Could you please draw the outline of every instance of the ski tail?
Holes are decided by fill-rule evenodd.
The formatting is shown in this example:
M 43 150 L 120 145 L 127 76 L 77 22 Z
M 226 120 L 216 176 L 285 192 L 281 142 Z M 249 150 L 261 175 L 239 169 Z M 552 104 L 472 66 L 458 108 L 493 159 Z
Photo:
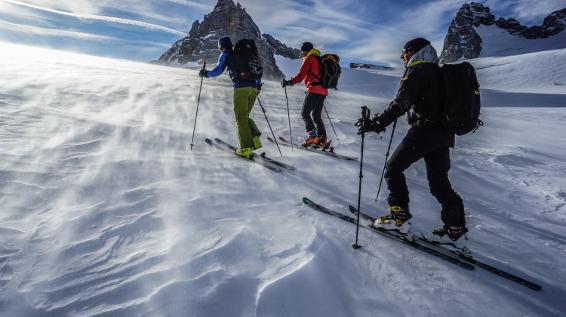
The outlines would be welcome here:
M 489 272 L 517 283 L 535 291 L 540 291 L 542 288 L 542 286 L 538 284 L 498 268 L 479 259 L 479 258 L 483 256 L 477 255 L 475 256 L 465 255 L 450 249 L 446 249 L 446 252 L 450 252 L 454 256 L 456 256 L 461 259 L 473 265 Z M 443 247 L 427 239 L 423 235 L 419 240 L 429 245 L 444 249 Z M 375 218 L 372 217 L 362 212 L 360 214 L 361 218 L 370 222 L 371 223 L 375 222 Z M 352 214 L 357 215 L 357 209 L 350 205 L 349 209 Z

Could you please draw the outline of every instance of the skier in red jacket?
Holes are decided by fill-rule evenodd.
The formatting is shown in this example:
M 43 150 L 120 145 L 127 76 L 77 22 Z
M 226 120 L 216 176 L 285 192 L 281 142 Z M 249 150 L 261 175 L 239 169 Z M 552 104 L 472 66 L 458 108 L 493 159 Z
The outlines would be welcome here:
M 303 146 L 308 146 L 319 147 L 324 149 L 329 147 L 330 143 L 327 138 L 325 127 L 321 116 L 324 105 L 324 101 L 329 91 L 322 85 L 320 77 L 321 77 L 320 62 L 319 58 L 321 54 L 319 50 L 313 47 L 313 44 L 309 42 L 304 42 L 301 48 L 301 54 L 303 61 L 298 74 L 294 76 L 289 80 L 282 79 L 282 87 L 291 86 L 304 81 L 306 86 L 306 95 L 302 110 L 302 117 L 306 125 L 306 130 L 309 136 L 303 141 Z

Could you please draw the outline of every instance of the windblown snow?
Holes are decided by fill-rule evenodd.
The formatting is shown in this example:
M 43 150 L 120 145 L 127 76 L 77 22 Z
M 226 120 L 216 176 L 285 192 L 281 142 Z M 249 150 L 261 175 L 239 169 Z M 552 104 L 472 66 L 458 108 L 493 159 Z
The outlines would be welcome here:
M 228 77 L 204 81 L 193 151 L 189 149 L 200 81 L 195 70 L 169 68 L 1 43 L 0 48 L 0 264 L 0 316 L 488 316 L 561 316 L 566 310 L 566 165 L 566 132 L 564 104 L 546 104 L 542 107 L 487 107 L 481 115 L 486 125 L 476 133 L 459 138 L 452 154 L 451 182 L 465 200 L 471 249 L 494 264 L 540 283 L 544 288 L 539 293 L 480 270 L 469 271 L 361 229 L 360 235 L 361 250 L 352 250 L 355 226 L 304 207 L 300 201 L 304 195 L 329 207 L 346 212 L 348 204 L 356 203 L 359 163 L 342 161 L 314 153 L 285 148 L 281 158 L 275 146 L 263 138 L 266 154 L 296 167 L 295 171 L 279 174 L 206 145 L 203 139 L 217 137 L 236 144 L 235 121 L 232 108 L 232 90 Z M 377 98 L 333 90 L 326 104 L 338 135 L 327 126 L 339 153 L 359 156 L 360 140 L 353 125 L 364 104 L 379 112 L 390 102 L 387 94 Z M 373 134 L 366 139 L 362 208 L 376 215 L 385 210 L 384 194 L 374 203 L 390 131 L 381 138 Z M 424 164 L 417 163 L 407 171 L 416 231 L 428 232 L 440 224 L 438 205 L 428 191 Z M 285 96 L 277 82 L 267 82 L 260 96 L 276 134 L 289 134 Z M 289 102 L 294 138 L 304 134 L 300 113 L 304 87 L 289 87 Z M 520 83 L 506 86 L 487 70 L 479 70 L 486 87 L 512 93 L 521 89 Z M 521 72 L 507 59 L 478 60 L 482 68 Z M 270 132 L 258 105 L 251 114 L 266 137 Z M 563 86 L 551 89 L 541 82 L 536 92 L 565 96 Z M 394 135 L 394 147 L 408 127 L 402 121 Z M 563 66 L 555 76 L 566 78 Z
M 482 106 L 487 107 L 566 107 L 566 49 L 558 49 L 501 57 L 485 57 L 467 61 L 475 66 L 482 93 Z M 346 92 L 390 99 L 394 98 L 399 85 L 399 79 L 404 71 L 400 69 L 390 70 L 366 70 L 343 68 L 338 90 Z M 301 62 L 278 57 L 277 62 L 287 77 L 295 75 Z

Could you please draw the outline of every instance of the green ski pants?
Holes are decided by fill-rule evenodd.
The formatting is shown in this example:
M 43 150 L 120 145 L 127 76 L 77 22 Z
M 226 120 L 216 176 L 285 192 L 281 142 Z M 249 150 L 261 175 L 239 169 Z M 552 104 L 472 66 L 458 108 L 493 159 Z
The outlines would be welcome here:
M 253 137 L 261 134 L 255 123 L 249 116 L 249 115 L 252 110 L 258 95 L 258 90 L 254 87 L 245 87 L 243 88 L 238 88 L 234 89 L 233 102 L 234 100 L 234 110 L 238 131 L 238 135 L 241 148 L 254 148 Z

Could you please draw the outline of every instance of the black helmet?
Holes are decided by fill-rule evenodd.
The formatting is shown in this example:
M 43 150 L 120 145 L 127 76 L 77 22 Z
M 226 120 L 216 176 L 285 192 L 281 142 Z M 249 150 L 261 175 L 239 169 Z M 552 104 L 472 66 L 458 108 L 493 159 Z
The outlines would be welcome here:
M 424 47 L 432 43 L 429 42 L 429 41 L 423 38 L 416 38 L 407 42 L 404 46 L 404 52 L 408 51 L 414 53 L 418 52 L 420 50 Z
M 218 40 L 218 48 L 221 49 L 230 49 L 234 46 L 233 45 L 230 38 L 230 37 L 225 36 L 227 37 L 223 37 Z
M 304 42 L 302 45 L 300 50 L 304 52 L 310 52 L 314 47 L 312 43 L 310 42 Z

